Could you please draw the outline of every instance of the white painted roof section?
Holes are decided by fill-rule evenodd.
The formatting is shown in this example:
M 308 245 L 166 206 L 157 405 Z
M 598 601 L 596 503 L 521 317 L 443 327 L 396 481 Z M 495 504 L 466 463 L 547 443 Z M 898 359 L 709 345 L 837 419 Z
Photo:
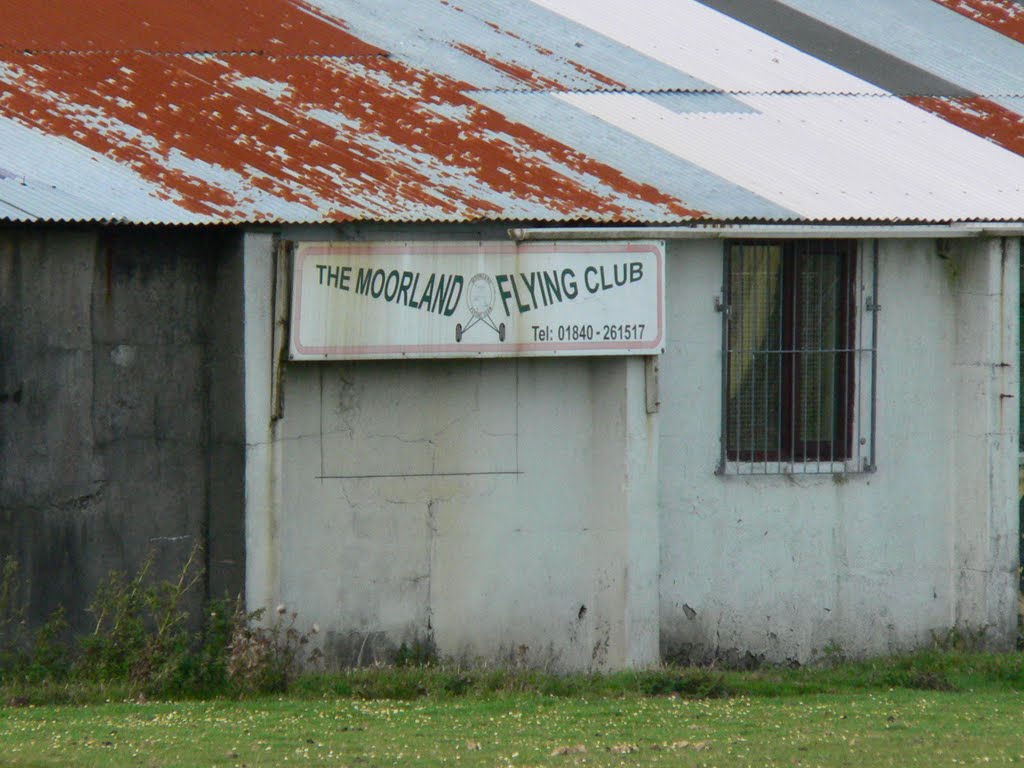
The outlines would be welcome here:
M 619 0 L 533 0 L 534 4 L 565 17 L 638 52 L 727 92 L 776 92 L 884 94 L 883 90 L 754 29 L 738 22 L 694 0 L 663 0 L 624 3 Z
M 640 95 L 617 93 L 564 93 L 557 98 L 679 158 L 711 168 L 725 180 L 808 220 L 864 219 L 919 220 L 1020 219 L 1024 213 L 1024 159 L 895 97 L 753 94 L 734 97 L 753 108 L 751 113 L 705 115 L 673 112 Z

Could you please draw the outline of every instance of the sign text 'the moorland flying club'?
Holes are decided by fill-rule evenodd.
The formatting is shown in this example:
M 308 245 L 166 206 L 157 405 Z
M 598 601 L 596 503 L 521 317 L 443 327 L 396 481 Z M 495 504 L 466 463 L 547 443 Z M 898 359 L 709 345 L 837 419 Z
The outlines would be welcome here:
M 364 358 L 658 354 L 664 346 L 664 243 L 655 241 L 594 243 L 429 242 L 301 243 L 295 248 L 290 358 L 310 360 Z

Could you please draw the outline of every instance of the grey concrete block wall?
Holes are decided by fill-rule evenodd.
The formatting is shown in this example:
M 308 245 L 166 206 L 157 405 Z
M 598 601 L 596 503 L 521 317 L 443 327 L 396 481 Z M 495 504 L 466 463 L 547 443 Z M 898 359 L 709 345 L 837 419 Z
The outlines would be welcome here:
M 152 551 L 155 577 L 174 578 L 195 543 L 204 546 L 208 574 L 203 591 L 216 595 L 240 592 L 244 583 L 244 447 L 241 347 L 241 255 L 237 233 L 229 229 L 21 226 L 0 229 L 0 555 L 17 557 L 26 578 L 25 598 L 35 623 L 63 604 L 74 629 L 86 629 L 91 619 L 86 609 L 97 585 L 111 569 L 134 572 Z

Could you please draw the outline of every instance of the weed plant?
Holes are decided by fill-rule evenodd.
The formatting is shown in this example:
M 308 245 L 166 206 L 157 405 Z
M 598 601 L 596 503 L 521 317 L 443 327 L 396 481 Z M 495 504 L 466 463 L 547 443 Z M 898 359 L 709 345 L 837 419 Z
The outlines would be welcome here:
M 297 612 L 289 613 L 283 604 L 276 608 L 276 618 L 268 625 L 262 624 L 263 608 L 245 615 L 240 606 L 236 607 L 226 668 L 227 676 L 241 691 L 249 693 L 270 692 L 285 692 L 304 666 L 313 667 L 318 666 L 322 654 L 318 647 L 307 654 L 304 647 L 310 642 L 310 635 L 319 632 L 315 623 L 309 633 L 301 632 L 296 626 Z
M 17 599 L 23 591 L 17 562 L 7 557 L 0 572 L 0 703 L 80 702 L 111 699 L 186 698 L 281 692 L 299 675 L 299 671 L 316 663 L 320 651 L 306 652 L 311 635 L 296 628 L 297 615 L 280 607 L 272 621 L 265 622 L 263 611 L 245 612 L 240 600 L 220 599 L 207 606 L 199 631 L 194 630 L 185 606 L 191 593 L 202 583 L 201 550 L 195 547 L 175 580 L 156 582 L 150 577 L 154 559 L 151 555 L 133 577 L 114 571 L 101 583 L 88 609 L 96 620 L 92 632 L 69 641 L 63 610 L 58 610 L 40 629 L 30 634 L 26 622 L 27 606 Z
M 60 610 L 35 632 L 28 631 L 17 563 L 8 558 L 0 571 L 0 705 L 71 703 L 75 704 L 125 700 L 242 697 L 286 693 L 299 699 L 347 698 L 356 700 L 485 699 L 524 695 L 561 698 L 677 698 L 704 700 L 739 697 L 783 697 L 905 690 L 937 692 L 1024 691 L 1024 653 L 985 654 L 983 635 L 955 630 L 934 636 L 932 648 L 912 654 L 850 662 L 838 646 L 829 646 L 819 664 L 810 666 L 764 666 L 746 672 L 708 666 L 671 666 L 599 675 L 555 675 L 517 665 L 505 667 L 454 664 L 440 659 L 431 641 L 399 647 L 392 665 L 356 668 L 332 673 L 303 674 L 320 664 L 320 652 L 311 641 L 318 628 L 302 631 L 296 613 L 280 606 L 268 617 L 263 609 L 247 613 L 239 600 L 222 599 L 207 606 L 198 631 L 185 610 L 191 592 L 202 582 L 200 550 L 193 550 L 177 579 L 157 583 L 151 578 L 152 558 L 133 577 L 114 572 L 102 583 L 89 607 L 96 623 L 88 634 L 68 642 L 64 615 Z

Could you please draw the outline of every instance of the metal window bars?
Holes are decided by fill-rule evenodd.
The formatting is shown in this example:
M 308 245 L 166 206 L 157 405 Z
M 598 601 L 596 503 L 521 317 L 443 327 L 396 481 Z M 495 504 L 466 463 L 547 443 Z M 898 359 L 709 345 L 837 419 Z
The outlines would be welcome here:
M 729 474 L 838 474 L 875 469 L 875 409 L 877 317 L 877 242 L 850 240 L 782 240 L 776 241 L 733 241 L 726 243 L 724 265 L 721 453 L 717 472 Z

